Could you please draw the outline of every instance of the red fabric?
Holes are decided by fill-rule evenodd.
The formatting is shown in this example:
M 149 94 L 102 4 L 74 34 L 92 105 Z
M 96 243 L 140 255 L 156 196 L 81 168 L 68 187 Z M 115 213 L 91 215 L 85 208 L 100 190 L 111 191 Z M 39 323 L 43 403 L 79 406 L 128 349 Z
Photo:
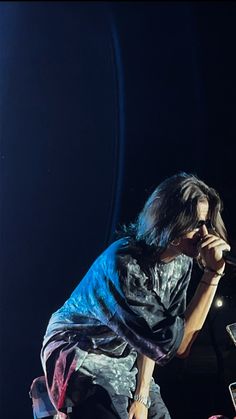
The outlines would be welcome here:
M 76 345 L 75 342 L 73 345 L 63 340 L 57 341 L 52 341 L 44 348 L 44 352 L 43 356 L 45 361 L 45 368 L 44 368 L 48 392 L 50 396 L 51 401 L 58 411 L 65 412 L 66 406 L 66 395 L 68 383 L 70 378 L 72 374 L 75 370 L 77 363 L 77 358 L 75 349 Z

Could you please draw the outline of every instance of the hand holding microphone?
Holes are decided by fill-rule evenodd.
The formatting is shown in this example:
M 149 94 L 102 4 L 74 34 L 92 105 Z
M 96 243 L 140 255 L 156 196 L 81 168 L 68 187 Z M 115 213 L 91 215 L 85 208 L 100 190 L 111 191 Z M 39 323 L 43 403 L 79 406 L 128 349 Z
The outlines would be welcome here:
M 210 270 L 217 273 L 222 274 L 224 270 L 225 266 L 225 255 L 230 251 L 230 245 L 221 238 L 212 234 L 209 234 L 206 225 L 204 224 L 199 232 L 201 235 L 201 239 L 199 245 L 199 249 L 204 265 Z

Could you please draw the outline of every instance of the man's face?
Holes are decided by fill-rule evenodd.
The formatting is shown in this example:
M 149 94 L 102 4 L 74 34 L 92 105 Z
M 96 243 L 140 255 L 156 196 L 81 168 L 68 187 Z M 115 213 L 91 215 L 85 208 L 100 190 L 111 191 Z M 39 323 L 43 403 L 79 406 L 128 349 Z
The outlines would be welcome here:
M 199 255 L 199 249 L 198 247 L 200 239 L 208 233 L 206 225 L 204 223 L 208 218 L 209 209 L 209 205 L 207 200 L 199 202 L 197 208 L 198 219 L 195 221 L 199 223 L 198 227 L 193 230 L 188 232 L 180 238 L 180 242 L 178 246 L 178 250 L 182 253 L 190 257 L 195 258 Z

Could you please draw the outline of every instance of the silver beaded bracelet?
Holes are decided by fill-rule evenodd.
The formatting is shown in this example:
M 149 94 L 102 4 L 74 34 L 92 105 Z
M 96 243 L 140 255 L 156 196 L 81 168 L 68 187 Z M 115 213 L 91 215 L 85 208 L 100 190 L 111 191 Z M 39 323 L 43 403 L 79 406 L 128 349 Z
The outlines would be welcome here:
M 145 397 L 141 395 L 137 394 L 136 395 L 135 394 L 133 398 L 136 402 L 137 401 L 141 403 L 148 409 L 149 409 L 151 405 L 151 401 L 149 397 Z

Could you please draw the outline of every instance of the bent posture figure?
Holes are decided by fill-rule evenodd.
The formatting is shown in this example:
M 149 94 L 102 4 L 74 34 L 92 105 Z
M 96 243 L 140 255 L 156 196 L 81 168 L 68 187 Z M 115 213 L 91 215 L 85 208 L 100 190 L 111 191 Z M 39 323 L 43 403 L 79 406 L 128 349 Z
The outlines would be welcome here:
M 164 180 L 155 190 L 149 198 L 135 222 L 124 228 L 121 237 L 115 241 L 97 258 L 65 304 L 51 316 L 44 339 L 41 355 L 42 363 L 51 400 L 59 412 L 65 411 L 65 405 L 69 402 L 77 406 L 78 418 L 87 419 L 91 417 L 99 419 L 111 418 L 132 419 L 169 419 L 170 415 L 160 395 L 159 387 L 152 378 L 155 363 L 160 366 L 164 365 L 175 356 L 186 357 L 198 332 L 202 328 L 215 294 L 219 282 L 224 272 L 225 264 L 222 252 L 231 249 L 227 243 L 225 227 L 221 217 L 222 204 L 217 192 L 195 176 L 181 173 Z M 193 259 L 197 259 L 204 271 L 192 300 L 186 309 L 186 293 L 190 278 Z

